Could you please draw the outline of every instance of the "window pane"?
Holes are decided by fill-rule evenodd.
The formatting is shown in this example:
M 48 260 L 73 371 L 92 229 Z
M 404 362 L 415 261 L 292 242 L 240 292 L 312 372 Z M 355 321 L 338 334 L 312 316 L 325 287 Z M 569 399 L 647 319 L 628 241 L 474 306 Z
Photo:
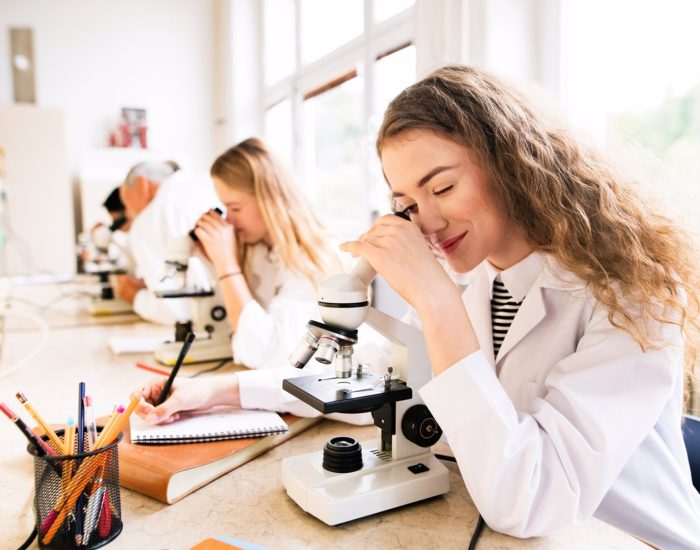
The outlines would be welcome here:
M 306 64 L 320 58 L 345 43 L 360 35 L 363 29 L 363 0 L 301 0 L 301 21 L 302 25 L 301 34 L 302 63 Z
M 287 163 L 289 167 L 293 167 L 293 142 L 292 119 L 292 105 L 291 100 L 287 99 L 277 104 L 266 111 L 264 116 L 265 138 L 269 145 L 279 157 Z
M 389 102 L 403 89 L 416 81 L 416 50 L 414 46 L 408 46 L 376 61 L 375 66 L 375 75 L 376 91 L 375 95 L 376 109 L 381 117 Z
M 309 146 L 307 152 L 305 176 L 306 189 L 317 213 L 328 227 L 344 238 L 356 237 L 359 232 L 366 229 L 368 217 L 362 167 L 362 102 L 363 78 L 356 77 L 322 94 L 304 101 L 305 129 L 307 133 L 305 141 Z
M 416 81 L 416 50 L 414 46 L 409 46 L 376 61 L 375 66 L 375 111 L 370 120 L 368 135 L 372 178 L 369 201 L 371 210 L 381 213 L 387 213 L 391 207 L 390 192 L 384 179 L 376 152 L 375 142 L 383 118 L 384 112 L 390 101 L 401 91 Z
M 374 22 L 381 22 L 406 9 L 414 4 L 416 0 L 374 0 Z
M 697 61 L 697 53 L 700 49 L 700 35 L 697 31 L 697 23 L 700 19 L 700 3 L 675 0 L 656 2 L 629 0 L 590 0 L 586 2 L 567 0 L 564 4 L 564 51 L 563 100 L 573 120 L 616 153 L 617 158 L 622 156 L 657 185 L 659 192 L 667 193 L 668 200 L 691 221 L 699 222 L 697 212 L 700 206 L 700 65 Z
M 296 44 L 294 36 L 295 28 L 295 19 L 294 0 L 265 0 L 263 20 L 264 30 L 264 78 L 266 84 L 274 83 L 291 74 L 295 69 Z

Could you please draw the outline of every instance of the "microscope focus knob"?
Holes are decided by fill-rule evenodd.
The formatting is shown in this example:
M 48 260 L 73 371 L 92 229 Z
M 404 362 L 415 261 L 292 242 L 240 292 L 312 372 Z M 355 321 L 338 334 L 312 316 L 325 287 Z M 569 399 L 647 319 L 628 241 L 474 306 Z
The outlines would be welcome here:
M 422 447 L 428 447 L 435 444 L 440 438 L 442 434 L 442 430 L 426 405 L 420 404 L 410 407 L 404 414 L 401 423 L 402 431 L 406 438 L 413 443 Z
M 211 318 L 215 321 L 221 321 L 226 318 L 226 312 L 225 308 L 219 305 L 218 305 L 216 306 L 215 306 L 211 309 L 210 314 Z

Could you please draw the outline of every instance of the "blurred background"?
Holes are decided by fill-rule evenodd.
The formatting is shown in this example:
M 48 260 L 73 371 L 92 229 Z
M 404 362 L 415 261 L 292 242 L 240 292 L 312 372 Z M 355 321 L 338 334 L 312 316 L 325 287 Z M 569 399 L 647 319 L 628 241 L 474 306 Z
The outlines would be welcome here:
M 373 216 L 388 209 L 387 191 L 374 151 L 374 140 L 385 106 L 396 93 L 441 63 L 458 62 L 483 66 L 522 85 L 544 91 L 577 126 L 646 176 L 689 222 L 697 225 L 700 181 L 700 43 L 700 3 L 689 0 L 293 0 L 1 0 L 0 5 L 0 172 L 2 273 L 8 275 L 69 274 L 75 270 L 74 244 L 78 233 L 106 216 L 99 204 L 135 162 L 151 158 L 172 158 L 186 167 L 205 171 L 222 150 L 251 135 L 263 136 L 289 164 L 325 222 L 342 237 L 352 237 L 365 229 Z

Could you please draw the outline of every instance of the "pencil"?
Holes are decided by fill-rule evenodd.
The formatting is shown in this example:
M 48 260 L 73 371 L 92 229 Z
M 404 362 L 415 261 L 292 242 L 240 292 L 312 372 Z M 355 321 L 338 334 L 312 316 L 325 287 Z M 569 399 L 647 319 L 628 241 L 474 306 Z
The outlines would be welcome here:
M 57 456 L 57 452 L 41 438 L 32 432 L 23 420 L 16 414 L 4 403 L 0 403 L 0 409 L 20 430 L 29 442 L 35 446 L 39 455 L 43 456 L 47 455 L 52 456 Z
M 58 452 L 63 448 L 63 442 L 56 434 L 52 428 L 48 425 L 34 408 L 25 395 L 21 392 L 17 392 L 16 397 L 46 434 Z
M 159 374 L 166 376 L 169 376 L 170 372 L 166 371 L 167 370 L 157 368 L 140 362 L 138 362 L 134 365 L 138 368 Z
M 177 359 L 156 403 L 156 406 L 161 405 L 166 399 L 171 389 L 174 380 L 184 360 L 191 345 L 195 338 L 195 334 L 193 332 L 189 332 L 186 337 Z

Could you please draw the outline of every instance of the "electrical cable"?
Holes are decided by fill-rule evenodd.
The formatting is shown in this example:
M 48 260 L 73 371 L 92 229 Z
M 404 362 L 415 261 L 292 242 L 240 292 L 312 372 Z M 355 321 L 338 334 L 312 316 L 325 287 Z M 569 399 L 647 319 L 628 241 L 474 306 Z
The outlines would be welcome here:
M 34 527 L 28 538 L 18 547 L 18 550 L 24 550 L 28 549 L 38 534 L 36 526 L 34 526 Z
M 486 523 L 480 513 L 477 524 L 471 537 L 469 545 L 467 550 L 475 550 L 477 542 Z M 439 454 L 435 454 L 435 457 L 439 459 L 452 462 L 456 462 L 456 458 L 454 456 Z
M 23 357 L 13 364 L 6 367 L 0 366 L 0 381 L 16 371 L 22 366 L 34 358 L 43 348 L 46 344 L 48 340 L 49 327 L 45 320 L 35 314 L 27 312 L 10 311 L 6 311 L 1 314 L 5 318 L 8 314 L 26 318 L 35 323 L 41 331 L 40 342 Z
M 194 378 L 200 375 L 200 374 L 212 372 L 220 369 L 224 366 L 230 362 L 232 362 L 232 359 L 225 359 L 213 367 L 199 371 L 196 373 L 189 376 L 189 378 Z

